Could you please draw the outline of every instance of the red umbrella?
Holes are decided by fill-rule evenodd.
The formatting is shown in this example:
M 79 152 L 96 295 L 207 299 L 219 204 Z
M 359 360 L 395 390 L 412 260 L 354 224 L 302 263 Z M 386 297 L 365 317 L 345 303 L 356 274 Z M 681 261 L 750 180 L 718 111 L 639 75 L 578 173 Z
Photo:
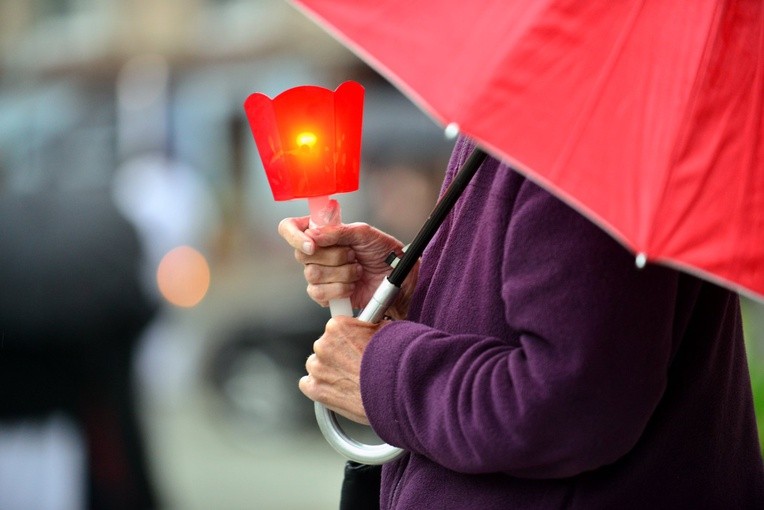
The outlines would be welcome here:
M 295 4 L 320 22 L 439 121 L 456 127 L 489 151 L 537 181 L 580 210 L 635 253 L 640 266 L 647 260 L 677 267 L 764 300 L 764 4 L 759 0 L 648 0 L 584 2 L 565 0 L 507 0 L 419 2 L 404 0 L 295 0 Z

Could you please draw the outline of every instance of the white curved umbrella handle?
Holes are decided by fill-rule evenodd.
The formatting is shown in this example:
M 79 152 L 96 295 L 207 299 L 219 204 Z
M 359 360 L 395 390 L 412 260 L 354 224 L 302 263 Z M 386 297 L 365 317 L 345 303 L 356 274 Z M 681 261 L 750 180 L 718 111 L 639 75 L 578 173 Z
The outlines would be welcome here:
M 327 442 L 339 453 L 349 460 L 368 465 L 378 465 L 394 460 L 404 453 L 404 450 L 385 443 L 373 445 L 361 443 L 347 435 L 338 423 L 336 415 L 321 404 L 316 402 L 315 407 L 316 418 L 320 429 Z
M 339 453 L 348 459 L 362 464 L 377 465 L 385 463 L 395 459 L 404 453 L 404 450 L 385 443 L 372 445 L 361 443 L 348 436 L 341 427 L 335 414 L 317 401 L 314 406 L 317 421 L 320 429 L 328 443 Z M 375 292 L 369 303 L 359 315 L 358 319 L 370 323 L 376 323 L 380 321 L 398 293 L 400 289 L 385 279 Z

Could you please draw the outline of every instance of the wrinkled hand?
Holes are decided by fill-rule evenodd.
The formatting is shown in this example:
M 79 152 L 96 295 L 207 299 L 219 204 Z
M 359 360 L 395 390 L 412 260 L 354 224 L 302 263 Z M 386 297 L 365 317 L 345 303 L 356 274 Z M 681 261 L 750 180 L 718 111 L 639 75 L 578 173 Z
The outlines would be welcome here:
M 304 275 L 308 283 L 307 292 L 311 299 L 326 307 L 331 299 L 350 297 L 353 308 L 361 308 L 365 306 L 383 279 L 391 272 L 391 267 L 384 261 L 391 251 L 401 254 L 402 243 L 393 237 L 364 223 L 341 224 L 309 228 L 309 217 L 283 219 L 279 225 L 279 233 L 295 250 L 295 258 L 304 265 Z M 406 280 L 395 304 L 387 313 L 396 318 L 406 318 L 409 299 L 415 283 L 418 269 L 418 264 Z
M 299 388 L 307 397 L 322 404 L 332 411 L 358 423 L 369 424 L 362 402 L 360 388 L 360 370 L 363 354 L 374 333 L 386 324 L 385 320 L 378 324 L 371 324 L 347 317 L 335 317 L 326 324 L 325 333 L 313 344 L 314 353 L 310 355 L 305 365 L 308 374 L 299 380 Z

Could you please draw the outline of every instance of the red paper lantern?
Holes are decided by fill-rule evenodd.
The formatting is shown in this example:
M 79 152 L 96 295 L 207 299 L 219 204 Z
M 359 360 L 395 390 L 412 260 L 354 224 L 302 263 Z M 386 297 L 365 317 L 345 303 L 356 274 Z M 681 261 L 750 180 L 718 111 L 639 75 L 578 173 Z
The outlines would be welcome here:
M 275 200 L 280 201 L 296 198 L 325 197 L 335 193 L 356 191 L 359 186 L 360 155 L 364 89 L 359 83 L 349 81 L 340 85 L 335 91 L 315 86 L 300 86 L 286 90 L 272 99 L 261 93 L 251 94 L 243 104 Z

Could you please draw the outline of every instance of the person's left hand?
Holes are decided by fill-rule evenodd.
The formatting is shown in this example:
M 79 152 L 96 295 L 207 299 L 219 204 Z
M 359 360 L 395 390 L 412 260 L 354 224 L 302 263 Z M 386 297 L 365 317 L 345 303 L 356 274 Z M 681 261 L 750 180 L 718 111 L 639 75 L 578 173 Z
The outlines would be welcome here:
M 355 422 L 367 425 L 369 424 L 361 399 L 360 382 L 360 372 L 362 356 L 374 333 L 386 324 L 385 320 L 374 325 L 348 317 L 338 316 L 327 321 L 324 334 L 313 344 L 314 353 L 310 355 L 305 365 L 308 374 L 300 379 L 299 388 L 307 397 L 322 404 L 331 410 Z

